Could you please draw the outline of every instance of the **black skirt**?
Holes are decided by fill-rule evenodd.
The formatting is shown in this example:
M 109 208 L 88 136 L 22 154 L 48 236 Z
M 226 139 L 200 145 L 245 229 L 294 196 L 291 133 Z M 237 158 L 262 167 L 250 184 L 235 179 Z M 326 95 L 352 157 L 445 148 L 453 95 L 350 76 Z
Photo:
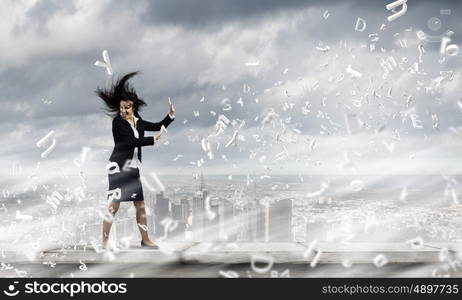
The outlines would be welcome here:
M 139 201 L 144 200 L 142 185 L 141 185 L 139 169 L 137 168 L 126 168 L 125 170 L 121 169 L 119 172 L 112 174 L 108 174 L 109 188 L 108 197 L 108 201 L 110 196 L 110 192 L 120 188 L 120 199 L 116 199 L 118 198 L 113 196 L 113 202 L 132 201 Z

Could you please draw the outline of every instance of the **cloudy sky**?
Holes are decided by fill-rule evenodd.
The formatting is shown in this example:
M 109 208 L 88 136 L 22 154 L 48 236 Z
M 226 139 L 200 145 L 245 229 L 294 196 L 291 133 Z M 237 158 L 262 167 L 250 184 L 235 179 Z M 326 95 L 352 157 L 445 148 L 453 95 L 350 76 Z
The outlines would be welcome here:
M 64 1 L 4 0 L 0 13 L 0 98 L 4 113 L 0 123 L 2 178 L 20 171 L 27 175 L 37 170 L 49 175 L 74 170 L 84 148 L 89 149 L 81 168 L 88 173 L 104 174 L 113 145 L 110 117 L 104 114 L 102 102 L 93 94 L 96 88 L 110 83 L 113 78 L 134 70 L 142 71 L 132 82 L 139 94 L 149 105 L 140 113 L 145 120 L 160 121 L 168 112 L 167 96 L 171 97 L 176 109 L 176 118 L 156 146 L 143 148 L 143 169 L 161 174 L 248 174 L 459 174 L 462 167 L 461 153 L 462 131 L 461 54 L 457 53 L 462 31 L 462 4 L 455 1 L 408 1 L 406 14 L 390 22 L 386 18 L 394 13 L 384 7 L 391 1 L 334 1 L 218 0 L 177 1 L 167 0 L 143 1 L 84 0 Z M 105 69 L 94 65 L 95 61 L 102 60 L 102 50 L 108 50 L 114 74 L 109 76 Z M 55 147 L 42 159 L 41 154 L 55 138 Z M 40 148 L 35 144 L 53 130 L 53 134 Z M 449 36 L 444 51 L 440 53 L 443 36 Z

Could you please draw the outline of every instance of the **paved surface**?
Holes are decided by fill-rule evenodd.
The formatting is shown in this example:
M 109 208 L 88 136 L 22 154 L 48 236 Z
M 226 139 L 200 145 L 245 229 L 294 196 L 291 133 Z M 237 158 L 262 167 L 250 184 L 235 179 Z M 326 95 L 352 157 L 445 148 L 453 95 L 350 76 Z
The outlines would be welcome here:
M 401 243 L 362 243 L 346 244 L 322 243 L 310 248 L 310 244 L 296 243 L 169 243 L 157 250 L 146 249 L 136 246 L 132 246 L 126 249 L 115 249 L 106 252 L 92 247 L 78 247 L 66 249 L 53 249 L 26 256 L 20 252 L 4 252 L 0 277 L 22 276 L 43 277 L 218 277 L 232 276 L 249 277 L 273 277 L 277 276 L 304 277 L 424 277 L 441 276 L 462 277 L 462 263 L 459 259 L 458 252 L 462 253 L 462 243 L 429 243 L 417 248 Z M 444 258 L 440 257 L 443 248 L 451 249 Z

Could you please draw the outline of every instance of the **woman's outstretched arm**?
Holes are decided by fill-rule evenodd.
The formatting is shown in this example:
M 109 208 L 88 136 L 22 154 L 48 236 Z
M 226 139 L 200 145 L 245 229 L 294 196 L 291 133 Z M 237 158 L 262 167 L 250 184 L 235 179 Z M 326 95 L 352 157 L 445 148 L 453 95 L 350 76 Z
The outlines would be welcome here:
M 115 144 L 123 149 L 128 149 L 145 146 L 154 145 L 154 137 L 149 137 L 135 138 L 129 128 L 119 120 L 114 119 L 112 128 Z
M 162 126 L 162 125 L 166 128 L 168 127 L 170 123 L 175 119 L 170 116 L 171 115 L 167 115 L 161 122 L 157 122 L 155 123 L 143 120 L 142 121 L 144 128 L 147 131 L 160 131 Z
M 142 120 L 144 124 L 143 124 L 146 131 L 160 131 L 163 125 L 166 129 L 170 123 L 174 120 L 175 116 L 175 109 L 171 101 L 170 97 L 168 97 L 169 112 L 167 116 L 160 122 L 154 123 Z

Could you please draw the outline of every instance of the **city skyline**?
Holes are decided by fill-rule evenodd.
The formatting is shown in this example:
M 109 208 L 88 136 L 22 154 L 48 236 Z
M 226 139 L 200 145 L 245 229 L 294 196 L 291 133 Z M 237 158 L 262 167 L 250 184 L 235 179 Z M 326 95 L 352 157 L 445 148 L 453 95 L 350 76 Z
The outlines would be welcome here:
M 205 240 L 225 240 L 238 243 L 248 241 L 263 242 L 271 240 L 254 234 L 258 229 L 261 233 L 261 224 L 258 211 L 250 209 L 256 197 L 263 202 L 289 198 L 293 200 L 292 232 L 291 239 L 295 241 L 309 242 L 310 240 L 347 242 L 364 241 L 404 241 L 412 237 L 421 237 L 429 241 L 457 240 L 462 238 L 458 226 L 462 212 L 458 203 L 457 182 L 462 179 L 440 176 L 426 177 L 426 185 L 422 185 L 422 177 L 411 178 L 398 187 L 394 182 L 397 178 L 391 178 L 377 182 L 371 179 L 363 182 L 363 186 L 358 189 L 358 182 L 344 179 L 325 181 L 326 178 L 320 178 L 307 189 L 305 183 L 290 184 L 267 181 L 258 183 L 242 181 L 238 184 L 226 184 L 229 180 L 216 179 L 210 178 L 210 183 L 206 184 L 211 196 L 211 211 L 216 213 L 214 221 L 219 224 L 208 224 L 201 229 L 207 234 Z M 27 237 L 39 230 L 35 240 L 47 245 L 46 240 L 52 238 L 53 242 L 66 241 L 73 243 L 87 243 L 90 235 L 92 243 L 99 243 L 102 219 L 105 211 L 106 191 L 85 190 L 85 198 L 73 188 L 62 192 L 62 198 L 55 213 L 46 198 L 59 190 L 40 185 L 36 190 L 24 193 L 2 190 L 2 205 L 0 212 L 5 217 L 2 226 L 4 234 L 4 242 L 14 240 L 13 229 L 25 232 L 20 236 Z M 150 234 L 156 234 L 154 223 L 171 220 L 178 225 L 174 229 L 175 238 L 169 233 L 166 242 L 180 241 L 185 231 L 191 234 L 183 240 L 194 240 L 194 220 L 185 213 L 177 213 L 183 220 L 173 217 L 172 205 L 162 220 L 155 216 L 155 206 L 152 202 L 156 199 L 156 192 L 146 191 L 146 202 L 151 214 L 148 217 Z M 194 195 L 200 188 L 200 181 L 187 183 L 190 187 L 188 192 L 183 182 L 165 182 L 166 189 L 161 199 L 167 199 L 172 204 L 191 207 Z M 115 219 L 115 227 L 119 237 L 138 240 L 138 230 L 134 217 L 132 205 L 124 204 Z M 292 176 L 285 181 L 289 182 L 300 178 Z M 86 229 L 93 232 L 84 239 Z M 43 196 L 39 199 L 35 197 L 35 192 Z M 25 196 L 34 197 L 32 202 Z M 224 200 L 220 206 L 220 199 Z

